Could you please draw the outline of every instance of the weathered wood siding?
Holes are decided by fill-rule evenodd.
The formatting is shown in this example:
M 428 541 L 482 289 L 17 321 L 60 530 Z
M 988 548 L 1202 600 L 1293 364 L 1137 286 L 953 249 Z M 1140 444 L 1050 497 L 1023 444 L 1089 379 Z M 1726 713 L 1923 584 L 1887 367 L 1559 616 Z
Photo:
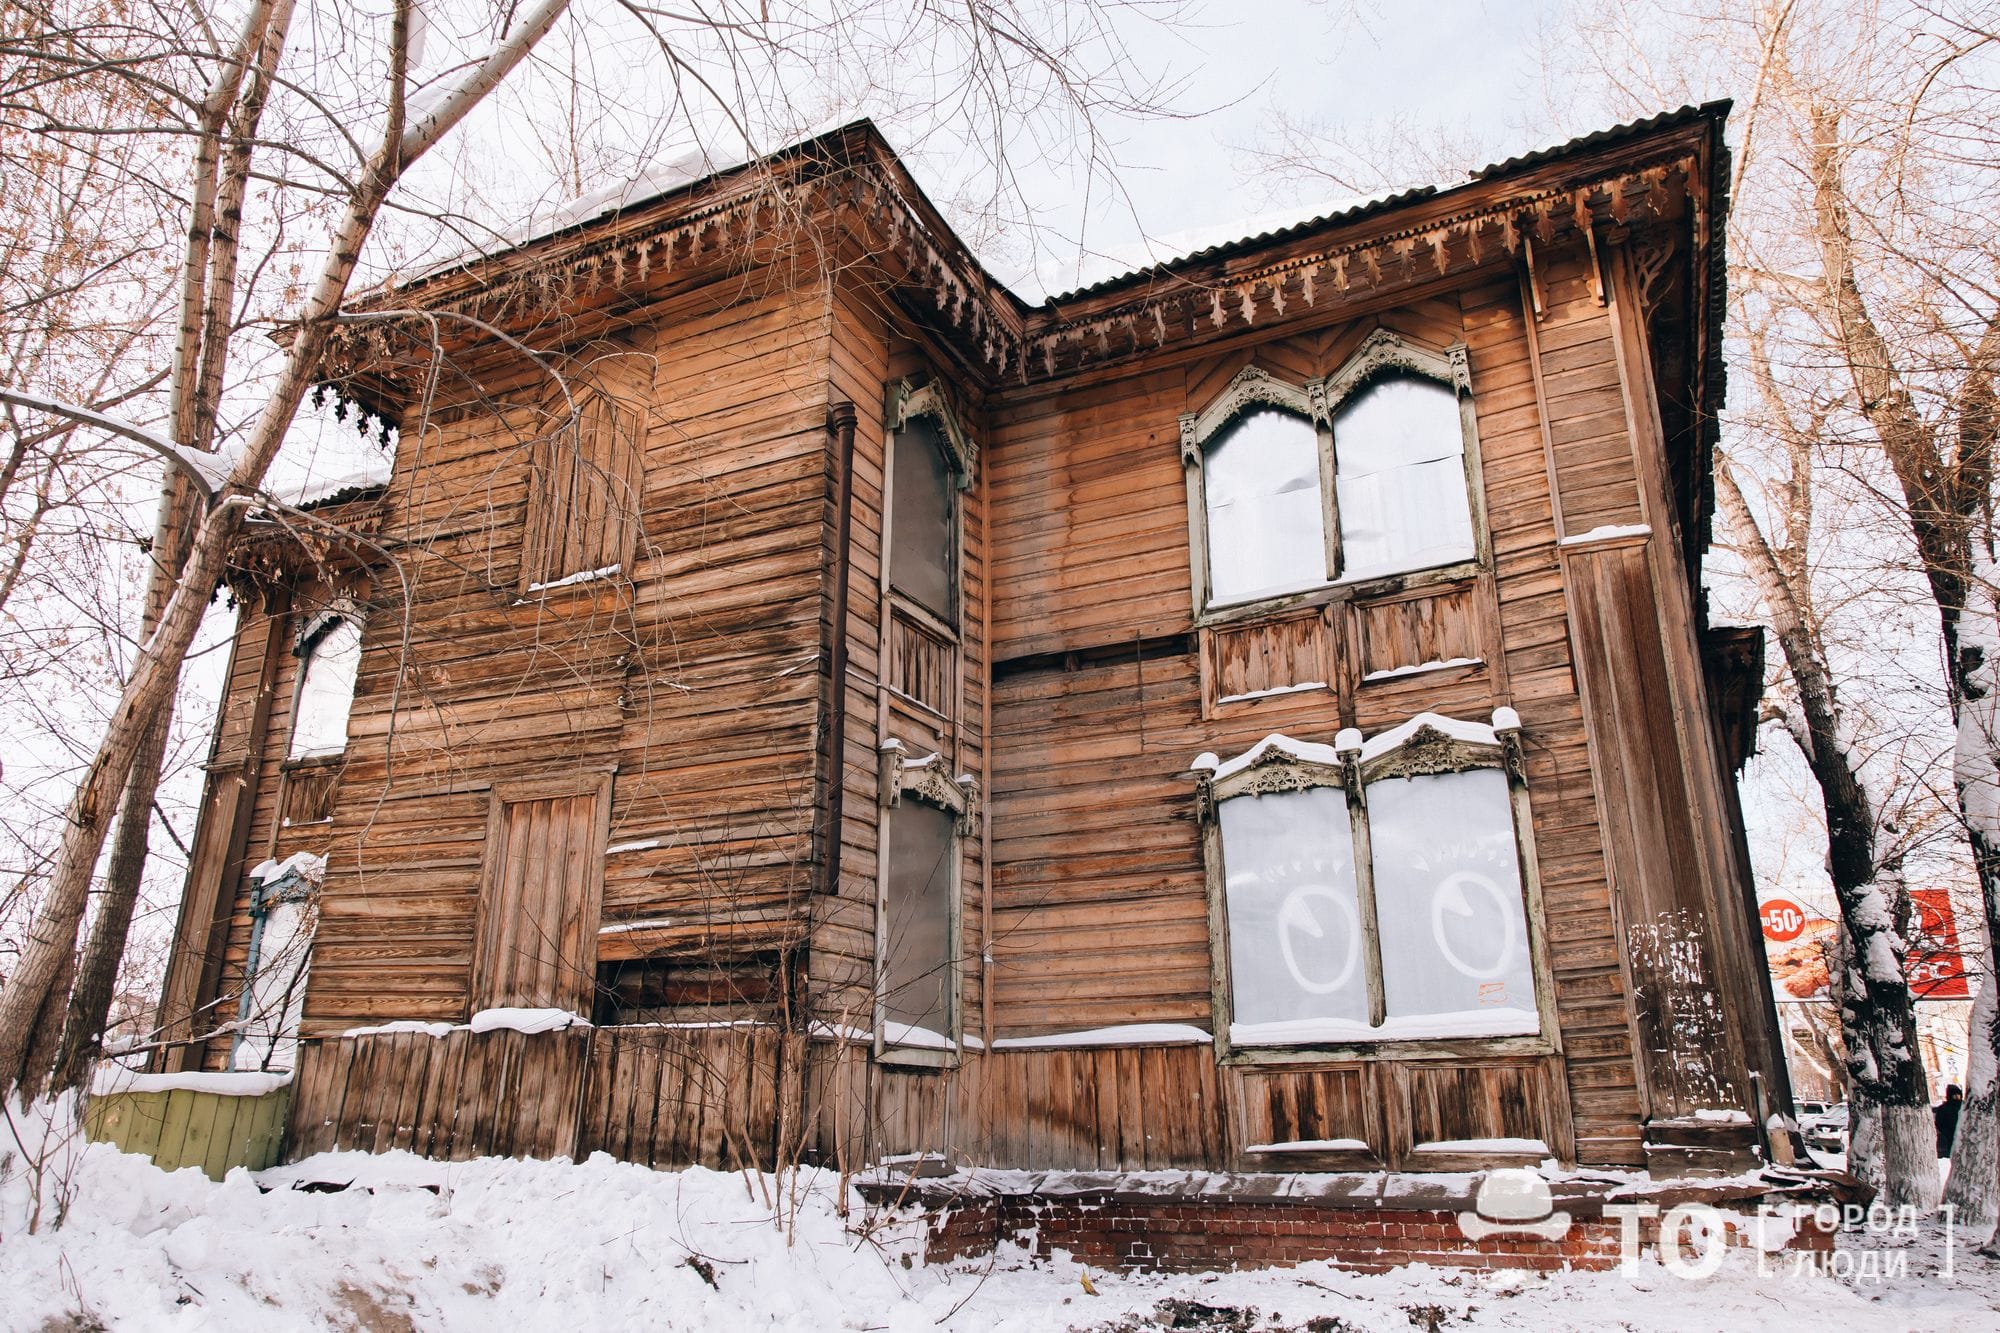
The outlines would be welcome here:
M 873 1026 L 876 937 L 875 909 L 883 812 L 878 776 L 879 746 L 888 739 L 902 741 L 912 759 L 940 752 L 954 774 L 967 774 L 986 786 L 985 729 L 988 607 L 986 422 L 977 397 L 965 392 L 959 402 L 962 424 L 983 451 L 971 487 L 959 492 L 960 538 L 958 643 L 948 646 L 904 619 L 889 616 L 883 587 L 885 470 L 890 438 L 884 420 L 885 390 L 906 375 L 950 378 L 952 360 L 875 288 L 854 276 L 838 284 L 832 322 L 830 393 L 855 405 L 847 618 L 847 661 L 839 875 L 834 894 L 816 904 L 810 960 L 811 1012 L 817 1021 L 867 1031 Z M 961 901 L 958 943 L 962 1029 L 980 1032 L 983 997 L 979 965 L 984 879 L 980 837 L 960 838 Z
M 1639 1161 L 1641 1112 L 1628 1002 L 1557 545 L 1552 475 L 1597 526 L 1638 522 L 1635 467 L 1605 308 L 1588 300 L 1579 266 L 1556 275 L 1538 393 L 1521 284 L 1510 270 L 1458 291 L 1295 336 L 1131 375 L 1017 396 L 997 409 L 993 461 L 996 661 L 994 800 L 996 1034 L 1004 1037 L 1129 1022 L 1208 1022 L 1210 947 L 1189 761 L 1199 752 L 1236 753 L 1273 729 L 1324 741 L 1343 725 L 1378 731 L 1425 709 L 1475 719 L 1508 702 L 1522 712 L 1563 1059 L 1546 1067 L 1561 1086 L 1543 1090 L 1533 1135 L 1416 1125 L 1412 1135 L 1570 1138 L 1585 1161 Z M 1340 600 L 1283 617 L 1197 628 L 1191 607 L 1186 489 L 1175 436 L 1178 415 L 1202 408 L 1247 363 L 1299 383 L 1335 369 L 1377 324 L 1431 347 L 1469 344 L 1491 571 L 1451 585 Z M 1248 701 L 1228 697 L 1317 680 L 1329 687 Z M 1407 675 L 1369 675 L 1458 658 L 1472 664 Z M 1369 1138 L 1365 1125 L 1311 1137 Z

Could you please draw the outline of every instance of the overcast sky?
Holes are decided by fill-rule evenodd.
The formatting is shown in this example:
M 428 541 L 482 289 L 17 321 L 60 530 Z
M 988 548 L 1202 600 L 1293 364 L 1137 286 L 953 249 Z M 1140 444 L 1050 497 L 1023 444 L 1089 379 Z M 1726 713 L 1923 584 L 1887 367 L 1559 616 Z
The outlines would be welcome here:
M 1157 259 L 1262 230 L 1260 223 L 1314 216 L 1352 196 L 1324 182 L 1248 179 L 1245 146 L 1268 140 L 1275 112 L 1363 130 L 1396 115 L 1440 126 L 1475 146 L 1460 171 L 1486 165 L 1479 147 L 1499 143 L 1510 153 L 1540 146 L 1552 133 L 1542 106 L 1535 33 L 1553 6 L 1549 1 L 1436 0 L 1424 7 L 1424 22 L 1390 21 L 1382 6 L 1287 0 L 1192 0 L 1185 20 L 1171 28 L 1134 23 L 1128 30 L 1136 59 L 1188 81 L 1178 104 L 1200 115 L 1190 120 L 1127 121 L 1114 127 L 1128 207 L 1106 199 L 1093 209 L 1084 244 L 1101 258 L 1085 261 L 1084 282 L 1145 261 L 1148 245 Z M 1073 241 L 1063 263 L 1044 263 L 1042 278 L 1052 291 L 1074 286 L 1078 180 L 1045 169 L 1027 177 L 1037 204 L 1050 210 L 1042 220 Z M 1015 271 L 1002 272 L 1026 288 L 1035 284 Z M 996 272 L 1010 269 L 1004 259 L 993 256 Z

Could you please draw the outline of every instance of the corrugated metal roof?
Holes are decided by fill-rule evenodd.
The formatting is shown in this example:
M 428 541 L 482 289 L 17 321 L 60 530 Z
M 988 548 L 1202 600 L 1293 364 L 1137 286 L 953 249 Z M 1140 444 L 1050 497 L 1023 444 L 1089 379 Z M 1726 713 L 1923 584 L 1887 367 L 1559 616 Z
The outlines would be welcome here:
M 1471 173 L 1470 180 L 1483 181 L 1537 166 L 1561 156 L 1583 150 L 1612 145 L 1628 139 L 1702 119 L 1721 119 L 1727 115 L 1732 105 L 1726 98 L 1698 105 L 1691 104 L 1646 118 L 1578 136 L 1560 144 L 1532 151 L 1487 166 Z
M 1483 167 L 1469 174 L 1464 181 L 1443 186 L 1429 185 L 1416 187 L 1270 231 L 1214 245 L 1046 298 L 1050 306 L 1090 296 L 1209 259 L 1230 257 L 1321 229 L 1351 223 L 1422 199 L 1538 166 L 1564 155 L 1610 145 L 1684 123 L 1727 115 L 1731 104 L 1726 99 L 1682 108 L 1590 133 Z
M 1048 297 L 1046 303 L 1053 304 L 1092 295 L 1142 278 L 1161 274 L 1186 264 L 1246 251 L 1305 234 L 1324 227 L 1356 221 L 1439 193 L 1439 186 L 1424 185 L 1375 198 L 1363 203 L 1246 237 L 1212 245 L 1185 254 Z

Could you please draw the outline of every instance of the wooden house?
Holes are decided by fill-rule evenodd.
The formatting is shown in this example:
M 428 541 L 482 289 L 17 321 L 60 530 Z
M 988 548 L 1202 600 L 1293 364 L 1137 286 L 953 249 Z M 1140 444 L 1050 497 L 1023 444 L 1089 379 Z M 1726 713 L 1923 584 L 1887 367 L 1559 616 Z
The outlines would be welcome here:
M 1028 305 L 980 268 L 870 124 L 854 124 L 747 166 L 662 177 L 518 245 L 359 297 L 326 370 L 326 390 L 398 435 L 387 483 L 258 522 L 232 576 L 241 615 L 162 1015 L 174 1041 L 163 1068 L 294 1068 L 288 1151 L 400 1147 L 440 1156 L 605 1153 L 650 1164 L 904 1161 L 1101 1171 L 1432 1172 L 1544 1161 L 1676 1171 L 1760 1154 L 1771 1114 L 1789 1111 L 1733 774 L 1748 742 L 1762 661 L 1755 642 L 1707 627 L 1702 584 L 1724 300 L 1725 105 L 1673 113 Z

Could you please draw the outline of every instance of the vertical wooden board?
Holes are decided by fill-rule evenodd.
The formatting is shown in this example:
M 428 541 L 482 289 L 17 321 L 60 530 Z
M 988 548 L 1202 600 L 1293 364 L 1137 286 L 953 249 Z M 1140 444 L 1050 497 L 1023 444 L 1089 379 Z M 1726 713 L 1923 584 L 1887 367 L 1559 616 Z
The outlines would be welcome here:
M 410 1040 L 403 1048 L 404 1069 L 401 1078 L 402 1089 L 389 1146 L 397 1150 L 414 1150 L 421 1131 L 421 1121 L 429 1109 L 428 1096 L 431 1086 L 431 1063 L 437 1047 L 437 1039 L 423 1033 L 410 1033 Z
M 630 1108 L 629 1131 L 626 1160 L 658 1168 L 678 1165 L 670 1160 L 662 1161 L 655 1157 L 655 1140 L 657 1121 L 661 1116 L 674 1114 L 676 1109 L 662 1105 L 669 1089 L 664 1086 L 662 1050 L 663 1035 L 648 1030 L 644 1035 L 630 1033 L 621 1056 L 621 1077 L 628 1081 L 627 1095 Z
M 294 1094 L 288 1116 L 287 1138 L 290 1156 L 296 1160 L 332 1148 L 340 1098 L 344 1095 L 346 1043 L 339 1039 L 315 1039 L 299 1043 Z
M 186 1109 L 182 1112 L 184 1127 L 183 1138 L 174 1155 L 174 1165 L 169 1170 L 190 1166 L 205 1167 L 208 1150 L 216 1129 L 216 1122 L 221 1098 L 176 1089 L 172 1096 L 181 1100 Z
M 489 1112 L 483 1100 L 485 1086 L 488 1079 L 488 1064 L 496 1055 L 487 1039 L 490 1034 L 477 1034 L 466 1031 L 462 1059 L 458 1073 L 457 1112 L 454 1121 L 450 1157 L 454 1161 L 469 1160 L 485 1154 Z
M 1119 1103 L 1118 1168 L 1122 1170 L 1140 1170 L 1146 1167 L 1147 1113 L 1144 1090 L 1141 1085 L 1141 1057 L 1138 1049 L 1127 1047 L 1115 1050 Z
M 418 1151 L 434 1159 L 448 1160 L 452 1159 L 456 1122 L 463 1109 L 464 1092 L 462 1084 L 465 1053 L 470 1032 L 455 1029 L 442 1037 L 434 1039 L 427 1070 L 423 1116 L 415 1141 Z
M 351 1055 L 345 1091 L 334 1133 L 334 1147 L 338 1150 L 365 1150 L 363 1136 L 372 1134 L 372 1109 L 379 1091 L 375 1076 L 380 1047 L 368 1037 L 342 1038 L 342 1043 L 350 1048 Z
M 612 1116 L 616 1100 L 616 1055 L 620 1034 L 617 1028 L 592 1029 L 582 1106 L 579 1118 L 576 1156 L 580 1162 L 597 1151 L 616 1155 L 609 1146 L 613 1136 Z
M 231 1165 L 239 1164 L 243 1144 L 239 1137 L 239 1123 L 244 1117 L 245 1104 L 255 1099 L 207 1094 L 203 1098 L 211 1107 L 212 1121 L 205 1139 L 199 1146 L 201 1153 L 199 1164 L 204 1173 L 214 1180 L 222 1180 Z

